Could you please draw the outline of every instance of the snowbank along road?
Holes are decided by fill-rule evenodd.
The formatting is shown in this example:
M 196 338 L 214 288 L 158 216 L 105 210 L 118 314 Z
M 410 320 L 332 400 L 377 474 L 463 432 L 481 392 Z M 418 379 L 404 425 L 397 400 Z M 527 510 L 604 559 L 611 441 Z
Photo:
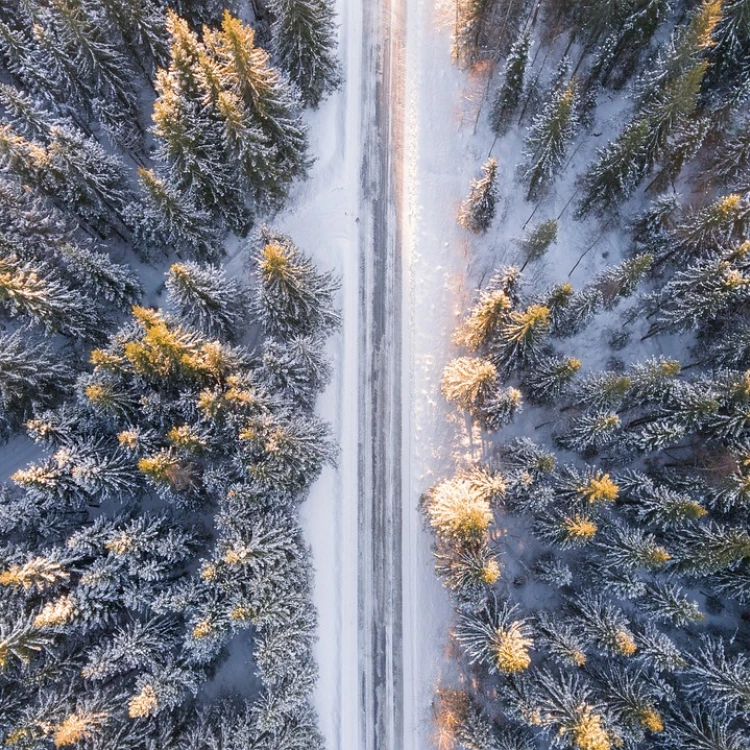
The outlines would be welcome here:
M 402 360 L 402 269 L 399 196 L 402 189 L 400 148 L 402 143 L 404 22 L 406 0 L 370 0 L 363 3 L 362 114 L 363 141 L 360 231 L 359 494 L 359 615 L 360 747 L 364 750 L 393 750 L 404 747 L 402 568 Z

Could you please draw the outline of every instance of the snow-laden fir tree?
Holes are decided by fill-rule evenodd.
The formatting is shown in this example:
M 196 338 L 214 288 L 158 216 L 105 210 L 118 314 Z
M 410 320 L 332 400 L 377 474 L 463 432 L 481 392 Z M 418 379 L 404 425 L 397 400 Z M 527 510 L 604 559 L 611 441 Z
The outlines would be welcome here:
M 471 357 L 462 357 L 453 360 L 445 366 L 441 383 L 441 390 L 445 398 L 460 407 L 469 411 L 480 408 L 495 390 L 497 379 L 497 369 L 489 360 Z
M 156 174 L 153 170 L 139 169 L 141 188 L 141 200 L 130 207 L 129 222 L 135 226 L 135 246 L 147 257 L 158 251 L 167 249 L 184 250 L 199 260 L 213 260 L 219 257 L 221 248 L 218 235 L 208 212 L 197 207 L 192 196 L 181 192 L 165 178 Z
M 273 29 L 273 47 L 280 66 L 299 90 L 303 102 L 313 107 L 317 107 L 323 96 L 338 85 L 340 78 L 338 63 L 335 56 L 336 42 L 335 14 L 329 0 L 270 0 L 269 7 L 274 16 Z
M 462 202 L 459 213 L 459 224 L 466 229 L 476 234 L 484 233 L 488 230 L 496 213 L 497 189 L 495 184 L 497 176 L 497 159 L 491 158 L 482 167 L 483 177 L 477 180 L 472 180 L 470 193 L 466 199 Z
M 268 334 L 285 340 L 300 335 L 329 334 L 339 323 L 340 319 L 334 300 L 340 284 L 332 273 L 322 273 L 317 270 L 309 258 L 297 248 L 290 238 L 263 228 L 257 240 L 258 248 L 252 257 L 257 280 L 255 288 L 255 307 Z
M 523 383 L 527 397 L 531 401 L 537 403 L 553 402 L 566 392 L 581 367 L 581 360 L 570 357 L 551 356 L 538 359 L 528 370 Z
M 531 663 L 530 650 L 533 646 L 532 632 L 530 626 L 520 615 L 517 608 L 499 600 L 493 596 L 486 601 L 483 607 L 475 611 L 466 611 L 457 623 L 455 631 L 457 639 L 467 655 L 471 663 L 480 663 L 487 667 L 491 673 L 512 674 L 523 672 L 528 669 Z
M 548 340 L 550 324 L 550 312 L 548 307 L 536 304 L 531 304 L 526 309 L 512 311 L 506 322 L 502 324 L 499 334 L 492 342 L 492 361 L 502 370 L 506 372 L 519 367 L 525 367 L 533 363 L 541 354 Z
M 497 92 L 493 101 L 489 117 L 492 129 L 497 136 L 504 135 L 510 124 L 510 120 L 517 110 L 524 88 L 524 83 L 531 42 L 531 34 L 527 31 L 515 41 L 509 52 L 506 62 L 503 84 Z
M 73 378 L 68 364 L 63 356 L 53 353 L 46 345 L 35 343 L 27 333 L 21 331 L 0 334 L 0 434 L 4 434 L 10 429 L 19 426 L 23 421 L 31 416 L 32 408 L 43 408 L 53 403 L 64 391 Z
M 247 292 L 236 279 L 230 279 L 222 268 L 190 262 L 172 264 L 168 272 L 166 282 L 169 305 L 184 322 L 197 328 L 207 335 L 228 339 L 235 339 L 240 335 L 242 326 L 247 316 Z
M 578 83 L 573 77 L 568 83 L 554 91 L 544 109 L 534 120 L 524 145 L 525 160 L 520 170 L 521 178 L 528 187 L 526 196 L 528 201 L 539 196 L 554 178 L 562 165 L 569 143 L 573 136 L 578 125 Z

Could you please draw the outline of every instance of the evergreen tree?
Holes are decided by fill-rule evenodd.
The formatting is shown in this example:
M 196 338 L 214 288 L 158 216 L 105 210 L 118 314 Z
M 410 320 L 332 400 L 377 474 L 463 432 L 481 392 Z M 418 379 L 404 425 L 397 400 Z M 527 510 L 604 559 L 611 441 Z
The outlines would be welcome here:
M 338 65 L 334 56 L 335 44 L 335 27 L 333 10 L 327 0 L 272 0 L 270 8 L 274 16 L 273 34 L 275 54 L 281 67 L 300 91 L 302 102 L 316 108 L 325 94 L 338 85 L 340 79 Z
M 491 396 L 494 390 L 497 379 L 497 369 L 490 361 L 479 358 L 462 357 L 449 362 L 444 371 L 441 386 L 442 393 L 447 400 L 456 403 L 459 407 L 470 411 L 481 407 Z
M 59 332 L 71 337 L 90 340 L 98 337 L 97 315 L 93 305 L 86 297 L 66 287 L 46 265 L 23 262 L 16 257 L 0 258 L 0 305 L 10 312 L 12 316 L 23 316 L 41 327 L 49 334 Z
M 706 702 L 718 711 L 739 709 L 745 711 L 750 703 L 750 665 L 745 654 L 741 653 L 735 656 L 727 655 L 724 641 L 713 638 L 705 638 L 697 652 L 689 657 L 687 689 L 688 694 Z
M 508 371 L 514 368 L 527 366 L 537 359 L 546 343 L 550 325 L 550 316 L 549 309 L 541 305 L 531 304 L 524 310 L 517 310 L 512 312 L 505 323 L 501 327 L 498 337 L 493 341 L 492 350 L 492 359 L 501 370 Z
M 558 225 L 556 220 L 552 219 L 539 224 L 524 238 L 517 242 L 527 256 L 521 269 L 522 272 L 527 264 L 540 258 L 545 254 L 551 244 L 555 242 L 557 238 Z
M 152 249 L 165 247 L 177 249 L 187 248 L 190 254 L 201 260 L 212 260 L 218 257 L 221 251 L 219 240 L 208 213 L 198 208 L 189 194 L 183 194 L 165 179 L 155 174 L 152 170 L 140 169 L 142 200 L 131 207 L 130 220 L 135 227 L 135 242 L 147 257 Z
M 166 283 L 169 305 L 186 324 L 197 328 L 207 335 L 231 339 L 238 337 L 247 312 L 244 288 L 236 280 L 227 278 L 223 269 L 209 266 L 203 266 L 193 262 L 174 263 L 168 271 Z
M 701 526 L 693 525 L 682 530 L 680 537 L 680 551 L 679 568 L 685 573 L 698 576 L 735 568 L 742 562 L 750 558 L 750 533 L 744 528 L 720 524 L 713 522 Z
M 499 331 L 501 326 L 507 319 L 512 307 L 512 301 L 504 290 L 498 287 L 497 281 L 494 277 L 487 288 L 481 292 L 479 300 L 472 308 L 461 326 L 454 335 L 454 339 L 457 343 L 465 345 L 472 353 L 490 344 Z
M 478 180 L 472 180 L 470 194 L 461 205 L 459 216 L 459 222 L 462 227 L 476 234 L 483 233 L 489 229 L 496 212 L 497 192 L 495 184 L 497 172 L 497 161 L 492 157 L 482 167 L 483 177 Z
M 531 44 L 531 34 L 527 31 L 515 41 L 509 52 L 506 62 L 505 75 L 502 87 L 498 91 L 493 102 L 490 114 L 490 122 L 492 129 L 497 136 L 502 136 L 508 130 L 510 118 L 516 113 L 523 91 L 525 76 Z
M 21 330 L 13 333 L 0 335 L 0 405 L 2 409 L 0 415 L 1 433 L 18 425 L 31 416 L 32 408 L 49 406 L 69 385 L 72 379 L 72 374 L 67 363 L 44 345 L 33 343 Z
M 556 356 L 540 358 L 528 371 L 524 381 L 527 397 L 530 401 L 537 403 L 545 403 L 554 402 L 566 391 L 580 369 L 581 361 L 572 357 L 564 358 Z
M 482 400 L 481 406 L 477 409 L 477 415 L 483 428 L 489 432 L 493 432 L 511 423 L 516 415 L 522 408 L 522 395 L 520 391 L 511 387 L 496 390 L 486 398 Z
M 568 145 L 578 125 L 578 87 L 574 77 L 568 84 L 557 89 L 541 113 L 534 120 L 525 143 L 525 162 L 521 169 L 521 177 L 528 186 L 527 200 L 538 197 L 554 177 L 562 165 Z
M 60 253 L 65 264 L 71 273 L 81 280 L 83 286 L 94 295 L 101 295 L 107 300 L 122 308 L 128 308 L 139 301 L 143 293 L 141 284 L 134 272 L 127 266 L 115 263 L 106 255 L 80 245 L 66 244 L 60 248 Z
M 275 69 L 271 67 L 267 53 L 254 43 L 254 31 L 225 11 L 220 31 L 207 31 L 205 35 L 206 46 L 215 54 L 221 75 L 226 78 L 229 91 L 237 95 L 256 121 L 276 152 L 274 179 L 287 187 L 290 180 L 306 173 L 308 165 L 306 128 L 299 114 L 297 104 L 289 87 Z
M 430 490 L 425 501 L 425 509 L 430 523 L 438 535 L 446 539 L 470 544 L 484 539 L 488 527 L 492 521 L 493 517 L 490 501 L 494 495 L 479 488 L 467 477 L 459 476 L 453 479 L 442 481 Z
M 594 645 L 600 650 L 626 657 L 632 657 L 637 651 L 637 646 L 627 618 L 619 608 L 609 602 L 602 596 L 589 593 L 584 593 L 571 602 L 574 619 L 585 636 L 593 641 Z
M 327 334 L 339 325 L 340 317 L 334 306 L 334 297 L 340 284 L 332 273 L 320 273 L 305 254 L 296 247 L 290 238 L 264 228 L 259 235 L 259 246 L 252 260 L 257 270 L 256 308 L 268 334 L 276 338 L 287 339 L 301 335 Z
M 456 637 L 468 656 L 471 663 L 480 663 L 486 666 L 491 673 L 514 674 L 526 671 L 532 662 L 528 651 L 533 645 L 530 628 L 526 621 L 518 617 L 517 609 L 506 602 L 501 604 L 496 597 L 491 597 L 485 604 L 483 608 L 475 612 L 466 612 L 459 621 L 456 628 Z
M 318 335 L 300 336 L 284 341 L 269 341 L 266 345 L 263 357 L 263 364 L 269 381 L 274 391 L 284 394 L 294 403 L 311 410 L 318 395 L 327 385 L 331 376 L 331 367 L 324 358 L 324 340 Z
M 613 736 L 609 733 L 601 705 L 590 701 L 592 690 L 583 683 L 576 674 L 554 673 L 546 671 L 534 675 L 532 709 L 534 717 L 539 716 L 538 723 L 559 739 L 566 746 L 581 750 L 610 750 L 614 747 Z

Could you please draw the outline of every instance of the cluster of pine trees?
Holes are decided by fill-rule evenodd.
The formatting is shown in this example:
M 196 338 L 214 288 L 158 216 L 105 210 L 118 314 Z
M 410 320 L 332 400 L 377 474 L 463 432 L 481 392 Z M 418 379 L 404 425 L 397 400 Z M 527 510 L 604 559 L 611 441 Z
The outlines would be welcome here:
M 741 750 L 750 746 L 750 441 L 750 146 L 748 135 L 750 91 L 750 3 L 746 0 L 602 0 L 547 2 L 458 0 L 456 44 L 459 61 L 506 60 L 487 114 L 495 138 L 525 137 L 525 152 L 516 174 L 540 219 L 516 240 L 523 267 L 503 268 L 490 278 L 454 335 L 461 354 L 445 367 L 442 394 L 482 432 L 481 458 L 468 460 L 425 494 L 422 507 L 435 536 L 436 570 L 455 603 L 454 641 L 465 677 L 462 689 L 440 688 L 435 699 L 437 746 L 485 750 L 657 748 L 664 749 Z M 612 234 L 623 256 L 575 289 L 566 279 L 543 290 L 522 280 L 523 268 L 555 255 L 563 222 Z M 568 204 L 556 218 L 544 218 L 555 183 L 603 124 L 596 106 L 614 95 L 630 100 L 619 127 L 576 177 Z M 491 158 L 460 209 L 459 223 L 480 235 L 491 229 L 501 195 L 495 174 L 504 167 Z M 594 370 L 586 363 L 599 336 L 611 350 L 608 369 Z M 501 433 L 512 423 L 513 439 Z M 511 33 L 508 44 L 492 43 Z
M 8 455 L 11 477 L 0 486 L 0 746 L 14 748 L 82 747 L 108 749 L 266 748 L 298 750 L 323 746 L 310 696 L 316 677 L 310 555 L 298 522 L 298 506 L 335 449 L 327 426 L 313 414 L 315 399 L 331 377 L 323 344 L 340 322 L 335 303 L 339 281 L 318 269 L 288 236 L 252 225 L 281 206 L 311 163 L 302 109 L 316 106 L 339 82 L 333 11 L 329 0 L 271 0 L 253 4 L 259 33 L 213 0 L 44 0 L 25 0 L 0 6 L 0 441 L 18 446 L 27 434 L 26 466 Z M 245 237 L 246 281 L 220 266 L 228 232 Z M 238 652 L 253 652 L 242 683 L 224 676 L 224 663 Z M 164 294 L 160 308 L 144 304 Z

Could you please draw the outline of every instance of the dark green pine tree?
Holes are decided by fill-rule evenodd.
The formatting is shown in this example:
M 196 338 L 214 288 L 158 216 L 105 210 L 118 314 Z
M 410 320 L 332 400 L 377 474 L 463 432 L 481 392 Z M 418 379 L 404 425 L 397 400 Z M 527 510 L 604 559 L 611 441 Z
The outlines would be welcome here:
M 528 263 L 540 259 L 546 252 L 551 244 L 555 242 L 557 238 L 558 225 L 556 219 L 551 219 L 540 223 L 533 228 L 525 238 L 516 241 L 527 256 L 520 270 L 523 271 Z
M 517 110 L 523 90 L 526 70 L 531 42 L 531 34 L 527 31 L 512 45 L 506 61 L 505 77 L 502 85 L 495 95 L 490 114 L 490 123 L 493 131 L 498 137 L 503 135 L 509 127 L 510 120 Z
M 525 143 L 525 160 L 520 170 L 522 180 L 528 185 L 527 200 L 538 197 L 553 179 L 562 165 L 568 145 L 578 124 L 578 88 L 574 77 L 567 85 L 559 87 L 553 93 L 550 100 L 539 115 L 534 120 Z
M 316 108 L 324 95 L 334 89 L 340 82 L 339 66 L 335 56 L 336 40 L 335 16 L 330 0 L 270 0 L 269 7 L 274 16 L 273 29 L 273 48 L 280 67 L 299 90 L 303 103 Z
M 0 435 L 16 428 L 32 415 L 32 408 L 44 408 L 50 405 L 71 385 L 72 373 L 66 361 L 43 344 L 33 343 L 27 332 L 17 331 L 11 334 L 0 334 Z

